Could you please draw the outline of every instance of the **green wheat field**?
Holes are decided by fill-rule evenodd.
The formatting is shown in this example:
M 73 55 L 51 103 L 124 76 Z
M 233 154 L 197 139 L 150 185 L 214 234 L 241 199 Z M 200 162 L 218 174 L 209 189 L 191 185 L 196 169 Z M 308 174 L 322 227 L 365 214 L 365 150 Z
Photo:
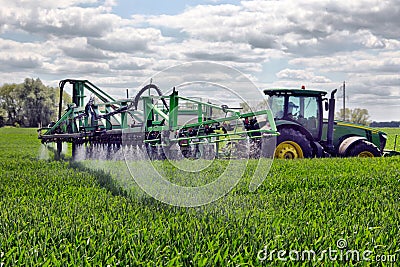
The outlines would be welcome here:
M 0 266 L 271 266 L 396 266 L 400 261 L 400 157 L 363 159 L 359 158 L 346 159 L 336 158 L 283 161 L 275 160 L 265 182 L 254 192 L 249 192 L 250 175 L 245 174 L 237 186 L 227 195 L 214 203 L 196 208 L 182 208 L 164 204 L 140 192 L 136 186 L 121 182 L 121 173 L 97 170 L 70 162 L 67 157 L 64 161 L 43 160 L 37 159 L 41 147 L 35 129 L 0 128 Z M 395 135 L 400 133 L 400 129 L 382 129 L 389 134 L 387 149 L 393 149 Z M 350 259 L 342 256 L 349 251 L 359 251 L 360 259 Z M 303 259 L 301 251 L 315 251 L 317 256 L 313 259 Z M 171 171 L 171 179 L 184 180 L 192 177 L 176 177 L 178 172 Z M 219 173 L 216 169 L 203 177 L 210 180 Z M 335 258 L 322 257 L 331 249 L 336 251 Z M 286 251 L 285 259 L 279 258 L 278 251 Z M 361 260 L 361 254 L 366 251 L 369 260 Z M 345 247 L 338 241 L 345 242 Z

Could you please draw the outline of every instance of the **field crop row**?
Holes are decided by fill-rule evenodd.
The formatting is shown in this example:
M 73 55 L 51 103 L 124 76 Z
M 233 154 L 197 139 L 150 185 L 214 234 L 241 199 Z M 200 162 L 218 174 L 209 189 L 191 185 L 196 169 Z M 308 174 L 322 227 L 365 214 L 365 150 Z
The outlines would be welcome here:
M 346 240 L 348 250 L 371 251 L 371 259 L 378 255 L 399 255 L 400 203 L 400 158 L 350 159 L 321 159 L 290 161 L 275 161 L 265 181 L 256 192 L 249 192 L 248 185 L 251 175 L 247 174 L 227 196 L 211 204 L 197 208 L 183 208 L 166 205 L 133 190 L 133 186 L 124 174 L 125 170 L 106 167 L 94 168 L 94 162 L 86 166 L 62 162 L 36 160 L 40 145 L 33 129 L 0 129 L 0 178 L 0 263 L 6 266 L 139 266 L 198 266 L 321 265 L 332 266 L 378 264 L 374 262 L 348 261 L 342 260 L 282 261 L 276 256 L 263 262 L 257 257 L 265 246 L 269 250 L 313 250 L 319 254 L 330 248 L 337 249 L 337 240 Z M 180 172 L 169 165 L 169 179 L 179 181 L 187 177 L 177 177 Z M 391 266 L 394 262 L 380 262 L 385 266 Z

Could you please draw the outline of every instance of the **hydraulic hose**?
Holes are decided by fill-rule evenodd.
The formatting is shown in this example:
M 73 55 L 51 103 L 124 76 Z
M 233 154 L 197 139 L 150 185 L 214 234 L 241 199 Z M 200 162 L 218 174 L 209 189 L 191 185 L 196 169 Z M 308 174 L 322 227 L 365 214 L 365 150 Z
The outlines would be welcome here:
M 161 91 L 156 85 L 152 84 L 148 84 L 139 91 L 135 97 L 133 103 L 133 107 L 134 105 L 135 110 L 137 110 L 138 103 L 142 94 L 146 91 L 151 89 L 155 89 L 159 96 L 162 96 L 162 92 Z M 167 103 L 163 97 L 162 99 L 161 99 L 163 103 L 167 110 L 168 111 L 169 111 L 169 107 L 168 107 Z

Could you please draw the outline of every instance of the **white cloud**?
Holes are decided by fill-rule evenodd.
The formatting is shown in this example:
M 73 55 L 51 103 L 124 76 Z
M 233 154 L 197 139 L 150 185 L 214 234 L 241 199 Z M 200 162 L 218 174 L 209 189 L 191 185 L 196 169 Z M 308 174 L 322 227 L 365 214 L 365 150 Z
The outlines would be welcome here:
M 83 37 L 79 37 L 77 38 L 73 38 L 69 40 L 69 42 L 64 43 L 60 44 L 60 48 L 64 53 L 65 55 L 79 60 L 94 61 L 99 60 L 110 59 L 113 57 L 108 53 L 100 49 L 96 48 L 92 46 L 87 43 L 87 39 Z
M 353 51 L 365 48 L 382 48 L 391 43 L 397 41 L 400 36 L 396 18 L 400 16 L 399 8 L 395 5 L 395 1 L 382 3 L 373 0 L 356 2 L 348 1 L 295 1 L 259 1 L 242 1 L 241 6 L 227 5 L 208 6 L 202 5 L 187 9 L 183 13 L 173 16 L 160 16 L 150 17 L 146 20 L 153 25 L 178 29 L 194 38 L 213 42 L 228 41 L 247 43 L 257 48 L 282 48 L 289 53 L 297 55 L 314 55 L 340 51 Z M 382 24 L 386 25 L 387 29 L 383 29 Z
M 33 43 L 21 43 L 13 41 L 0 39 L 0 69 L 6 72 L 14 71 L 40 68 L 43 62 L 47 60 L 47 57 L 43 54 L 44 51 L 42 45 Z M 50 54 L 53 50 L 49 47 L 48 51 Z
M 118 16 L 108 13 L 109 7 L 101 6 L 84 8 L 67 4 L 63 5 L 63 1 L 58 7 L 50 7 L 46 5 L 47 2 L 41 5 L 32 5 L 38 1 L 27 1 L 28 8 L 23 5 L 6 5 L 0 14 L 0 20 L 7 27 L 8 31 L 22 30 L 31 34 L 36 34 L 44 36 L 54 35 L 55 36 L 100 36 L 122 22 L 122 19 Z M 57 4 L 57 1 L 51 1 Z
M 377 74 L 382 73 L 397 75 L 400 68 L 400 51 L 396 50 L 382 50 L 382 52 L 371 53 L 369 52 L 352 52 L 338 53 L 333 55 L 305 58 L 298 58 L 290 60 L 289 64 L 299 67 L 308 68 L 315 70 L 323 70 L 326 72 L 343 72 L 349 74 L 357 73 L 358 74 L 366 73 L 370 74 L 373 73 Z
M 112 7 L 119 3 L 115 0 L 75 0 L 45 1 L 22 0 L 10 1 L 0 0 L 0 58 L 1 68 L 0 80 L 7 81 L 18 75 L 42 78 L 56 85 L 55 81 L 66 77 L 87 78 L 108 87 L 135 87 L 159 70 L 184 62 L 195 60 L 208 60 L 225 64 L 239 69 L 259 84 L 298 88 L 303 84 L 310 88 L 330 90 L 338 86 L 344 79 L 349 85 L 350 102 L 366 107 L 380 111 L 370 98 L 383 102 L 394 103 L 385 96 L 398 97 L 400 90 L 399 70 L 400 66 L 400 6 L 398 0 L 379 1 L 375 0 L 346 1 L 304 0 L 266 1 L 262 0 L 242 1 L 238 4 L 219 4 L 219 0 L 205 0 L 204 4 L 188 7 L 177 15 L 134 15 L 129 20 L 112 13 Z
M 96 38 L 89 38 L 88 43 L 97 48 L 110 51 L 117 52 L 121 52 L 134 54 L 138 52 L 145 52 L 150 49 L 150 43 L 160 43 L 164 42 L 167 38 L 162 37 L 160 30 L 152 28 L 148 28 L 140 29 L 129 27 L 125 27 L 123 28 L 118 28 L 103 35 L 103 36 Z
M 142 70 L 146 69 L 151 68 L 151 66 L 156 64 L 156 60 L 149 58 L 145 58 L 126 56 L 128 57 L 122 58 L 117 58 L 111 61 L 110 62 L 110 67 L 114 70 L 131 70 L 129 71 L 136 70 Z
M 94 4 L 100 2 L 97 0 L 57 0 L 59 1 L 45 0 L 38 1 L 34 0 L 13 0 L 15 1 L 0 0 L 0 4 L 4 7 L 15 8 L 22 7 L 26 9 L 36 8 L 40 7 L 41 8 L 64 8 L 72 6 L 74 6 L 82 4 Z
M 324 76 L 320 76 L 316 75 L 312 72 L 305 70 L 284 69 L 276 74 L 278 78 L 299 81 L 306 81 L 314 83 L 331 83 L 332 81 Z

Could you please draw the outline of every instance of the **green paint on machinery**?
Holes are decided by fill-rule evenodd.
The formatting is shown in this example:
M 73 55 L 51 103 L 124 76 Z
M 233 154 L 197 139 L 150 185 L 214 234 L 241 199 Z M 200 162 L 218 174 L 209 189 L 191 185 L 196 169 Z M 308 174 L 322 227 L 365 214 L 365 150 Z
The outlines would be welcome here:
M 263 91 L 268 97 L 268 103 L 274 113 L 277 129 L 280 134 L 277 138 L 277 144 L 274 157 L 286 159 L 336 156 L 343 157 L 366 157 L 389 156 L 399 155 L 398 152 L 385 149 L 387 137 L 385 133 L 370 127 L 341 121 L 334 120 L 335 108 L 335 100 L 336 88 L 331 94 L 330 100 L 326 98 L 327 92 L 323 91 L 301 89 L 268 89 Z M 328 118 L 324 120 L 324 110 L 328 112 Z
M 211 150 L 207 157 L 228 157 L 236 156 L 233 150 L 240 150 L 239 147 L 249 143 L 252 147 L 250 156 L 258 157 L 262 155 L 261 148 L 261 143 L 266 140 L 272 141 L 278 134 L 272 113 L 269 109 L 243 113 L 238 108 L 230 108 L 225 105 L 220 106 L 193 98 L 180 96 L 174 88 L 170 95 L 163 95 L 157 85 L 149 84 L 142 88 L 134 98 L 129 98 L 116 100 L 99 88 L 87 80 L 79 80 L 67 79 L 60 82 L 59 120 L 46 127 L 39 129 L 39 137 L 42 143 L 57 143 L 56 156 L 60 157 L 62 142 L 72 143 L 72 154 L 75 156 L 77 146 L 86 146 L 101 145 L 118 149 L 123 145 L 134 146 L 145 146 L 150 155 L 158 154 L 154 151 L 177 146 L 184 157 L 201 157 L 206 148 Z M 72 97 L 73 103 L 69 104 L 67 109 L 63 114 L 62 105 L 62 96 L 64 87 L 67 83 L 72 84 Z M 85 104 L 85 99 L 87 90 L 92 95 Z M 149 95 L 154 90 L 157 95 Z M 164 158 L 165 154 L 155 158 Z M 145 92 L 149 92 L 148 96 Z

